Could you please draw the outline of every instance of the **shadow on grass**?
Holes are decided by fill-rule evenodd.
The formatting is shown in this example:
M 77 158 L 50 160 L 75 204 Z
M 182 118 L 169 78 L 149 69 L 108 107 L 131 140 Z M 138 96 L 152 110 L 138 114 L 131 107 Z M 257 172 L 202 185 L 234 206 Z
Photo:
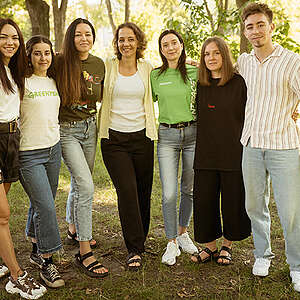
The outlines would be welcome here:
M 50 289 L 43 299 L 70 300 L 110 299 L 130 300 L 195 299 L 296 299 L 300 299 L 300 295 L 294 292 L 289 277 L 289 270 L 285 261 L 284 246 L 284 241 L 274 202 L 270 203 L 270 208 L 272 216 L 272 247 L 276 256 L 272 263 L 269 277 L 261 279 L 252 277 L 251 268 L 253 263 L 252 244 L 251 238 L 235 243 L 233 247 L 233 265 L 222 267 L 213 262 L 204 264 L 195 264 L 190 261 L 190 255 L 183 253 L 178 257 L 176 265 L 169 267 L 161 264 L 161 258 L 166 246 L 161 208 L 161 188 L 159 178 L 157 160 L 155 160 L 155 172 L 152 197 L 151 220 L 150 230 L 146 245 L 147 251 L 143 257 L 143 266 L 141 271 L 136 273 L 128 272 L 125 268 L 125 260 L 127 253 L 123 240 L 117 209 L 116 194 L 102 161 L 101 155 L 98 149 L 94 171 L 95 197 L 93 205 L 93 237 L 97 240 L 99 247 L 94 251 L 97 258 L 110 269 L 110 275 L 103 280 L 89 278 L 82 274 L 73 264 L 74 254 L 79 250 L 75 247 L 64 246 L 64 252 L 54 257 L 59 265 L 59 269 L 66 282 L 66 287 L 58 290 Z M 16 183 L 12 187 L 9 197 L 11 208 L 11 216 L 10 225 L 18 259 L 22 266 L 38 278 L 38 270 L 29 264 L 29 256 L 31 249 L 31 243 L 26 241 L 24 234 L 27 210 L 29 205 L 29 201 L 20 184 Z M 66 167 L 62 165 L 60 176 L 60 182 L 56 200 L 57 213 L 62 241 L 66 238 L 67 226 L 65 219 L 65 208 L 69 189 L 70 177 Z M 0 299 L 18 299 L 18 297 L 8 295 L 3 289 L 7 279 L 0 279 Z M 193 236 L 193 223 L 190 227 L 191 236 Z

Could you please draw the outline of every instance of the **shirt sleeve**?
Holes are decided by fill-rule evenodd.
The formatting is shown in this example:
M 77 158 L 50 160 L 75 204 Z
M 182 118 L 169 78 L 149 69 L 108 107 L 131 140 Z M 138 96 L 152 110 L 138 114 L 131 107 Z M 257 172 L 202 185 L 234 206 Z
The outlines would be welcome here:
M 155 81 L 154 74 L 153 70 L 150 74 L 151 86 L 152 94 L 152 98 L 155 103 L 157 100 L 158 100 L 156 95 L 155 92 Z

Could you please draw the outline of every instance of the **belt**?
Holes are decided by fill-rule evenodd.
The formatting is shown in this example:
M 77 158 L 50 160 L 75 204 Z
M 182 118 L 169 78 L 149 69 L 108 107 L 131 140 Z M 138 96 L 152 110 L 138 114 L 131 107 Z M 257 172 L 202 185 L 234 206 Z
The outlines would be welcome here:
M 86 119 L 75 121 L 64 121 L 60 122 L 60 125 L 75 125 L 81 123 L 85 123 L 83 122 L 89 121 L 91 122 L 96 121 L 96 115 L 94 115 Z
M 160 123 L 162 126 L 170 128 L 175 128 L 179 129 L 182 128 L 187 127 L 195 123 L 197 121 L 192 120 L 192 121 L 185 122 L 175 123 L 177 124 L 172 124 Z
M 0 123 L 0 133 L 15 133 L 17 131 L 18 125 L 16 118 L 15 120 L 14 120 L 10 122 L 4 123 Z

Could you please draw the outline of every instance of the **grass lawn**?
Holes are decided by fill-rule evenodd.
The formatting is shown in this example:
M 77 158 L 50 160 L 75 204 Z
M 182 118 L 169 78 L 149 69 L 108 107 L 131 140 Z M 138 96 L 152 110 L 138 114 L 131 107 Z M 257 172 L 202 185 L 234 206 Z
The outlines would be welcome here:
M 143 269 L 135 274 L 125 270 L 125 260 L 127 253 L 123 240 L 116 203 L 116 194 L 102 161 L 101 155 L 98 149 L 94 174 L 95 194 L 93 209 L 93 236 L 98 242 L 100 246 L 94 251 L 96 255 L 110 270 L 110 276 L 104 279 L 92 279 L 82 274 L 73 264 L 74 256 L 78 249 L 66 246 L 60 255 L 55 255 L 55 259 L 58 263 L 62 275 L 66 282 L 66 287 L 54 290 L 49 288 L 47 293 L 42 299 L 68 300 L 111 299 L 130 300 L 149 299 L 153 300 L 174 299 L 300 299 L 300 294 L 294 292 L 289 275 L 289 268 L 285 261 L 284 246 L 284 241 L 273 200 L 270 205 L 272 216 L 272 248 L 276 256 L 272 263 L 269 276 L 263 279 L 255 278 L 251 273 L 251 268 L 253 263 L 252 244 L 251 238 L 235 243 L 233 247 L 233 264 L 226 267 L 219 266 L 213 262 L 200 265 L 193 264 L 190 260 L 190 255 L 183 253 L 177 260 L 176 265 L 169 267 L 161 264 L 161 258 L 167 243 L 164 233 L 161 205 L 161 189 L 158 172 L 158 165 L 156 160 L 152 197 L 151 224 L 150 232 L 146 244 L 147 252 L 144 256 Z M 38 270 L 29 264 L 29 257 L 31 249 L 31 243 L 26 240 L 24 232 L 27 212 L 29 201 L 20 184 L 16 183 L 12 187 L 9 196 L 11 211 L 10 225 L 18 260 L 22 267 L 38 278 Z M 56 200 L 56 205 L 62 241 L 66 238 L 67 226 L 65 219 L 65 209 L 70 180 L 68 172 L 63 164 L 61 171 L 59 188 Z M 16 296 L 10 296 L 3 290 L 7 279 L 0 279 L 0 299 L 20 299 Z M 190 229 L 191 237 L 193 229 L 191 225 Z

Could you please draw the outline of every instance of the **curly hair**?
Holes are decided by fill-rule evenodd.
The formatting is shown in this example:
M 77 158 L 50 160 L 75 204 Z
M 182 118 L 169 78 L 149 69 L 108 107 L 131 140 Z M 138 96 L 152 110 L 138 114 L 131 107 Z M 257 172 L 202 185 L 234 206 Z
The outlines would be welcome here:
M 146 37 L 143 31 L 134 23 L 130 22 L 126 22 L 118 26 L 118 27 L 115 32 L 113 40 L 113 45 L 115 53 L 118 59 L 121 60 L 122 56 L 121 52 L 119 50 L 118 45 L 119 33 L 120 29 L 124 28 L 128 28 L 132 30 L 134 33 L 138 42 L 138 45 L 136 55 L 136 59 L 143 58 L 144 56 L 144 51 L 146 50 L 147 42 Z
M 247 5 L 244 8 L 242 12 L 242 16 L 241 17 L 243 22 L 251 15 L 261 13 L 265 15 L 269 21 L 269 23 L 272 23 L 273 19 L 273 13 L 271 9 L 269 8 L 267 4 L 263 3 L 256 2 L 252 2 Z

